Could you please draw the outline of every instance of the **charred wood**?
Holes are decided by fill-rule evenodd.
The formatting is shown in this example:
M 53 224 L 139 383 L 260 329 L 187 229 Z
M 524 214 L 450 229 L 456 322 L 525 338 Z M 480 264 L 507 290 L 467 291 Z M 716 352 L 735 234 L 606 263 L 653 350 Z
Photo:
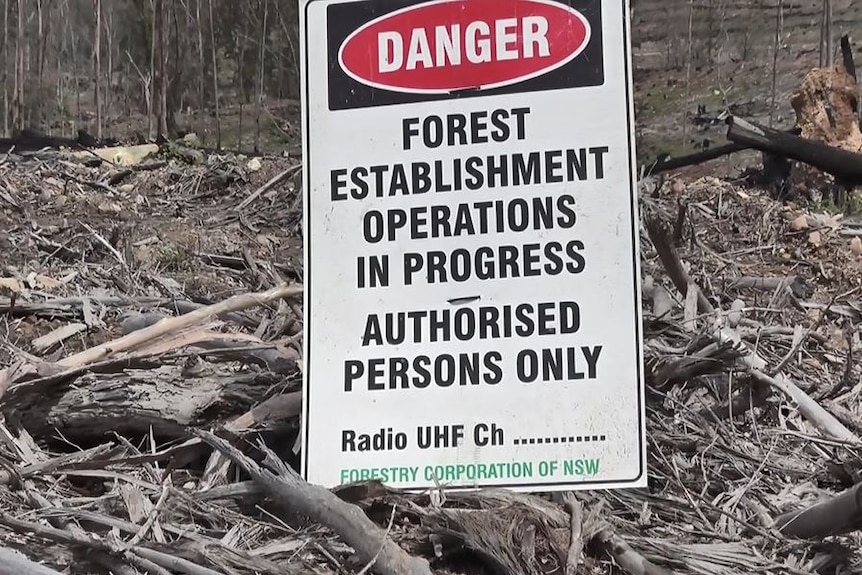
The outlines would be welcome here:
M 850 186 L 862 183 L 862 155 L 835 147 L 817 141 L 775 130 L 740 118 L 732 117 L 727 120 L 729 125 L 727 136 L 731 141 L 752 147 L 766 153 L 781 156 L 807 164 L 832 175 L 843 185 Z
M 849 35 L 845 34 L 841 37 L 840 44 L 844 69 L 853 77 L 854 81 L 858 81 L 855 64 L 852 52 L 852 48 L 849 39 Z
M 735 142 L 731 142 L 723 145 L 675 158 L 664 155 L 657 159 L 654 165 L 648 172 L 653 175 L 697 165 L 736 153 L 755 148 L 753 146 Z M 783 131 L 788 134 L 798 135 L 801 131 L 797 128 L 791 129 Z

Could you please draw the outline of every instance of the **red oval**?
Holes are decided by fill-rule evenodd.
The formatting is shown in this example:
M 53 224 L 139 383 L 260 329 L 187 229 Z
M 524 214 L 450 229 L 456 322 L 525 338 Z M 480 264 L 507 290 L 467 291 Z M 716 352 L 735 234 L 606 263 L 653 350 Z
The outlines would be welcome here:
M 542 75 L 566 64 L 582 52 L 589 42 L 591 30 L 587 19 L 578 11 L 550 0 L 436 0 L 390 13 L 369 22 L 352 33 L 339 49 L 339 62 L 343 70 L 357 81 L 376 88 L 411 93 L 443 93 L 471 89 L 488 89 L 509 85 Z

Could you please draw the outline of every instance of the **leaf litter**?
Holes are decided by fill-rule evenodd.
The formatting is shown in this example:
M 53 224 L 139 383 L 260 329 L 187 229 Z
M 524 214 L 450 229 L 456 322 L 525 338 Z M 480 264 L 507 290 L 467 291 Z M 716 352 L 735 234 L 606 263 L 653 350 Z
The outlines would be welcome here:
M 744 573 L 817 574 L 859 572 L 862 413 L 858 323 L 862 317 L 862 226 L 847 217 L 780 203 L 745 181 L 709 177 L 641 182 L 648 489 L 524 495 L 498 490 L 405 494 L 371 481 L 328 491 L 305 483 L 296 475 L 301 398 L 302 268 L 300 165 L 293 159 L 205 155 L 201 163 L 163 150 L 129 167 L 53 151 L 4 159 L 0 170 L 0 388 L 0 566 L 15 565 L 21 573 L 185 573 L 189 574 L 378 573 L 552 574 L 595 573 L 731 575 Z

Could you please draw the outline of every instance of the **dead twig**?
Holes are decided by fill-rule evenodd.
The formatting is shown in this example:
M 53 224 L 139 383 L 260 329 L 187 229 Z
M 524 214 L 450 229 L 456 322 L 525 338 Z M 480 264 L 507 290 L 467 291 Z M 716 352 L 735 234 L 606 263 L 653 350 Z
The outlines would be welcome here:
M 111 554 L 119 554 L 132 564 L 140 567 L 149 572 L 165 573 L 165 569 L 179 571 L 188 575 L 224 575 L 224 574 L 196 564 L 190 561 L 158 551 L 138 546 L 125 551 L 117 548 L 109 542 L 93 539 L 62 530 L 28 521 L 17 519 L 3 512 L 0 516 L 0 523 L 19 533 L 30 534 L 52 541 L 69 545 L 80 546 Z
M 621 568 L 631 575 L 674 575 L 674 572 L 660 566 L 654 564 L 635 551 L 631 546 L 613 532 L 609 527 L 599 532 L 596 537 L 603 547 L 614 559 Z
M 145 523 L 141 527 L 139 531 L 133 536 L 131 540 L 124 545 L 124 548 L 129 549 L 139 544 L 153 526 L 159 515 L 160 514 L 169 494 L 169 487 L 166 482 L 163 486 L 162 492 L 155 506 L 149 515 Z
M 858 443 L 856 436 L 787 377 L 780 373 L 768 375 L 768 364 L 754 352 L 749 351 L 738 334 L 728 327 L 720 326 L 712 337 L 721 343 L 732 343 L 740 350 L 744 350 L 740 360 L 756 379 L 769 384 L 783 392 L 795 402 L 801 414 L 820 430 L 831 437 L 853 443 Z M 705 298 L 684 269 L 675 249 L 668 239 L 663 227 L 657 218 L 647 218 L 647 228 L 651 239 L 667 272 L 674 281 L 681 293 L 687 293 L 690 288 L 698 291 L 698 303 L 702 312 L 715 313 L 715 307 Z
M 50 369 L 60 371 L 65 368 L 74 368 L 88 365 L 134 349 L 162 336 L 173 333 L 210 319 L 223 313 L 241 311 L 255 306 L 266 305 L 276 300 L 302 295 L 303 287 L 294 285 L 281 285 L 264 292 L 248 294 L 239 294 L 221 302 L 194 310 L 177 317 L 165 318 L 150 326 L 130 333 L 117 339 L 80 352 L 50 365 Z M 0 400 L 14 381 L 10 376 L 15 370 L 14 366 L 0 371 Z
M 579 500 L 572 494 L 567 494 L 565 501 L 565 506 L 571 516 L 571 538 L 566 563 L 566 575 L 576 575 L 581 559 L 584 544 L 582 536 L 583 507 Z
M 283 171 L 272 178 L 256 190 L 238 205 L 235 209 L 237 211 L 241 211 L 253 202 L 259 197 L 286 179 L 290 177 L 302 169 L 302 164 L 293 166 Z
M 212 447 L 223 453 L 261 485 L 272 498 L 282 502 L 294 512 L 300 513 L 338 533 L 356 552 L 359 560 L 364 562 L 373 561 L 373 570 L 381 575 L 433 575 L 426 559 L 411 556 L 395 543 L 357 507 L 340 499 L 330 491 L 307 483 L 281 461 L 262 443 L 258 445 L 266 454 L 266 461 L 277 473 L 262 468 L 225 441 L 209 432 L 195 431 L 196 435 Z M 374 558 L 379 550 L 379 556 L 375 562 Z

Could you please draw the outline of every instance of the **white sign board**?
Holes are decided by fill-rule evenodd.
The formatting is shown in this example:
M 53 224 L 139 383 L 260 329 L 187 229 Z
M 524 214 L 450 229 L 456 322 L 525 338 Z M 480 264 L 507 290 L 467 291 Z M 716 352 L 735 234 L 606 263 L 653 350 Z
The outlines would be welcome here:
M 628 2 L 587 0 L 301 0 L 305 237 L 305 367 L 302 470 L 307 481 L 328 487 L 373 479 L 404 490 L 500 487 L 534 491 L 646 486 L 637 212 Z

